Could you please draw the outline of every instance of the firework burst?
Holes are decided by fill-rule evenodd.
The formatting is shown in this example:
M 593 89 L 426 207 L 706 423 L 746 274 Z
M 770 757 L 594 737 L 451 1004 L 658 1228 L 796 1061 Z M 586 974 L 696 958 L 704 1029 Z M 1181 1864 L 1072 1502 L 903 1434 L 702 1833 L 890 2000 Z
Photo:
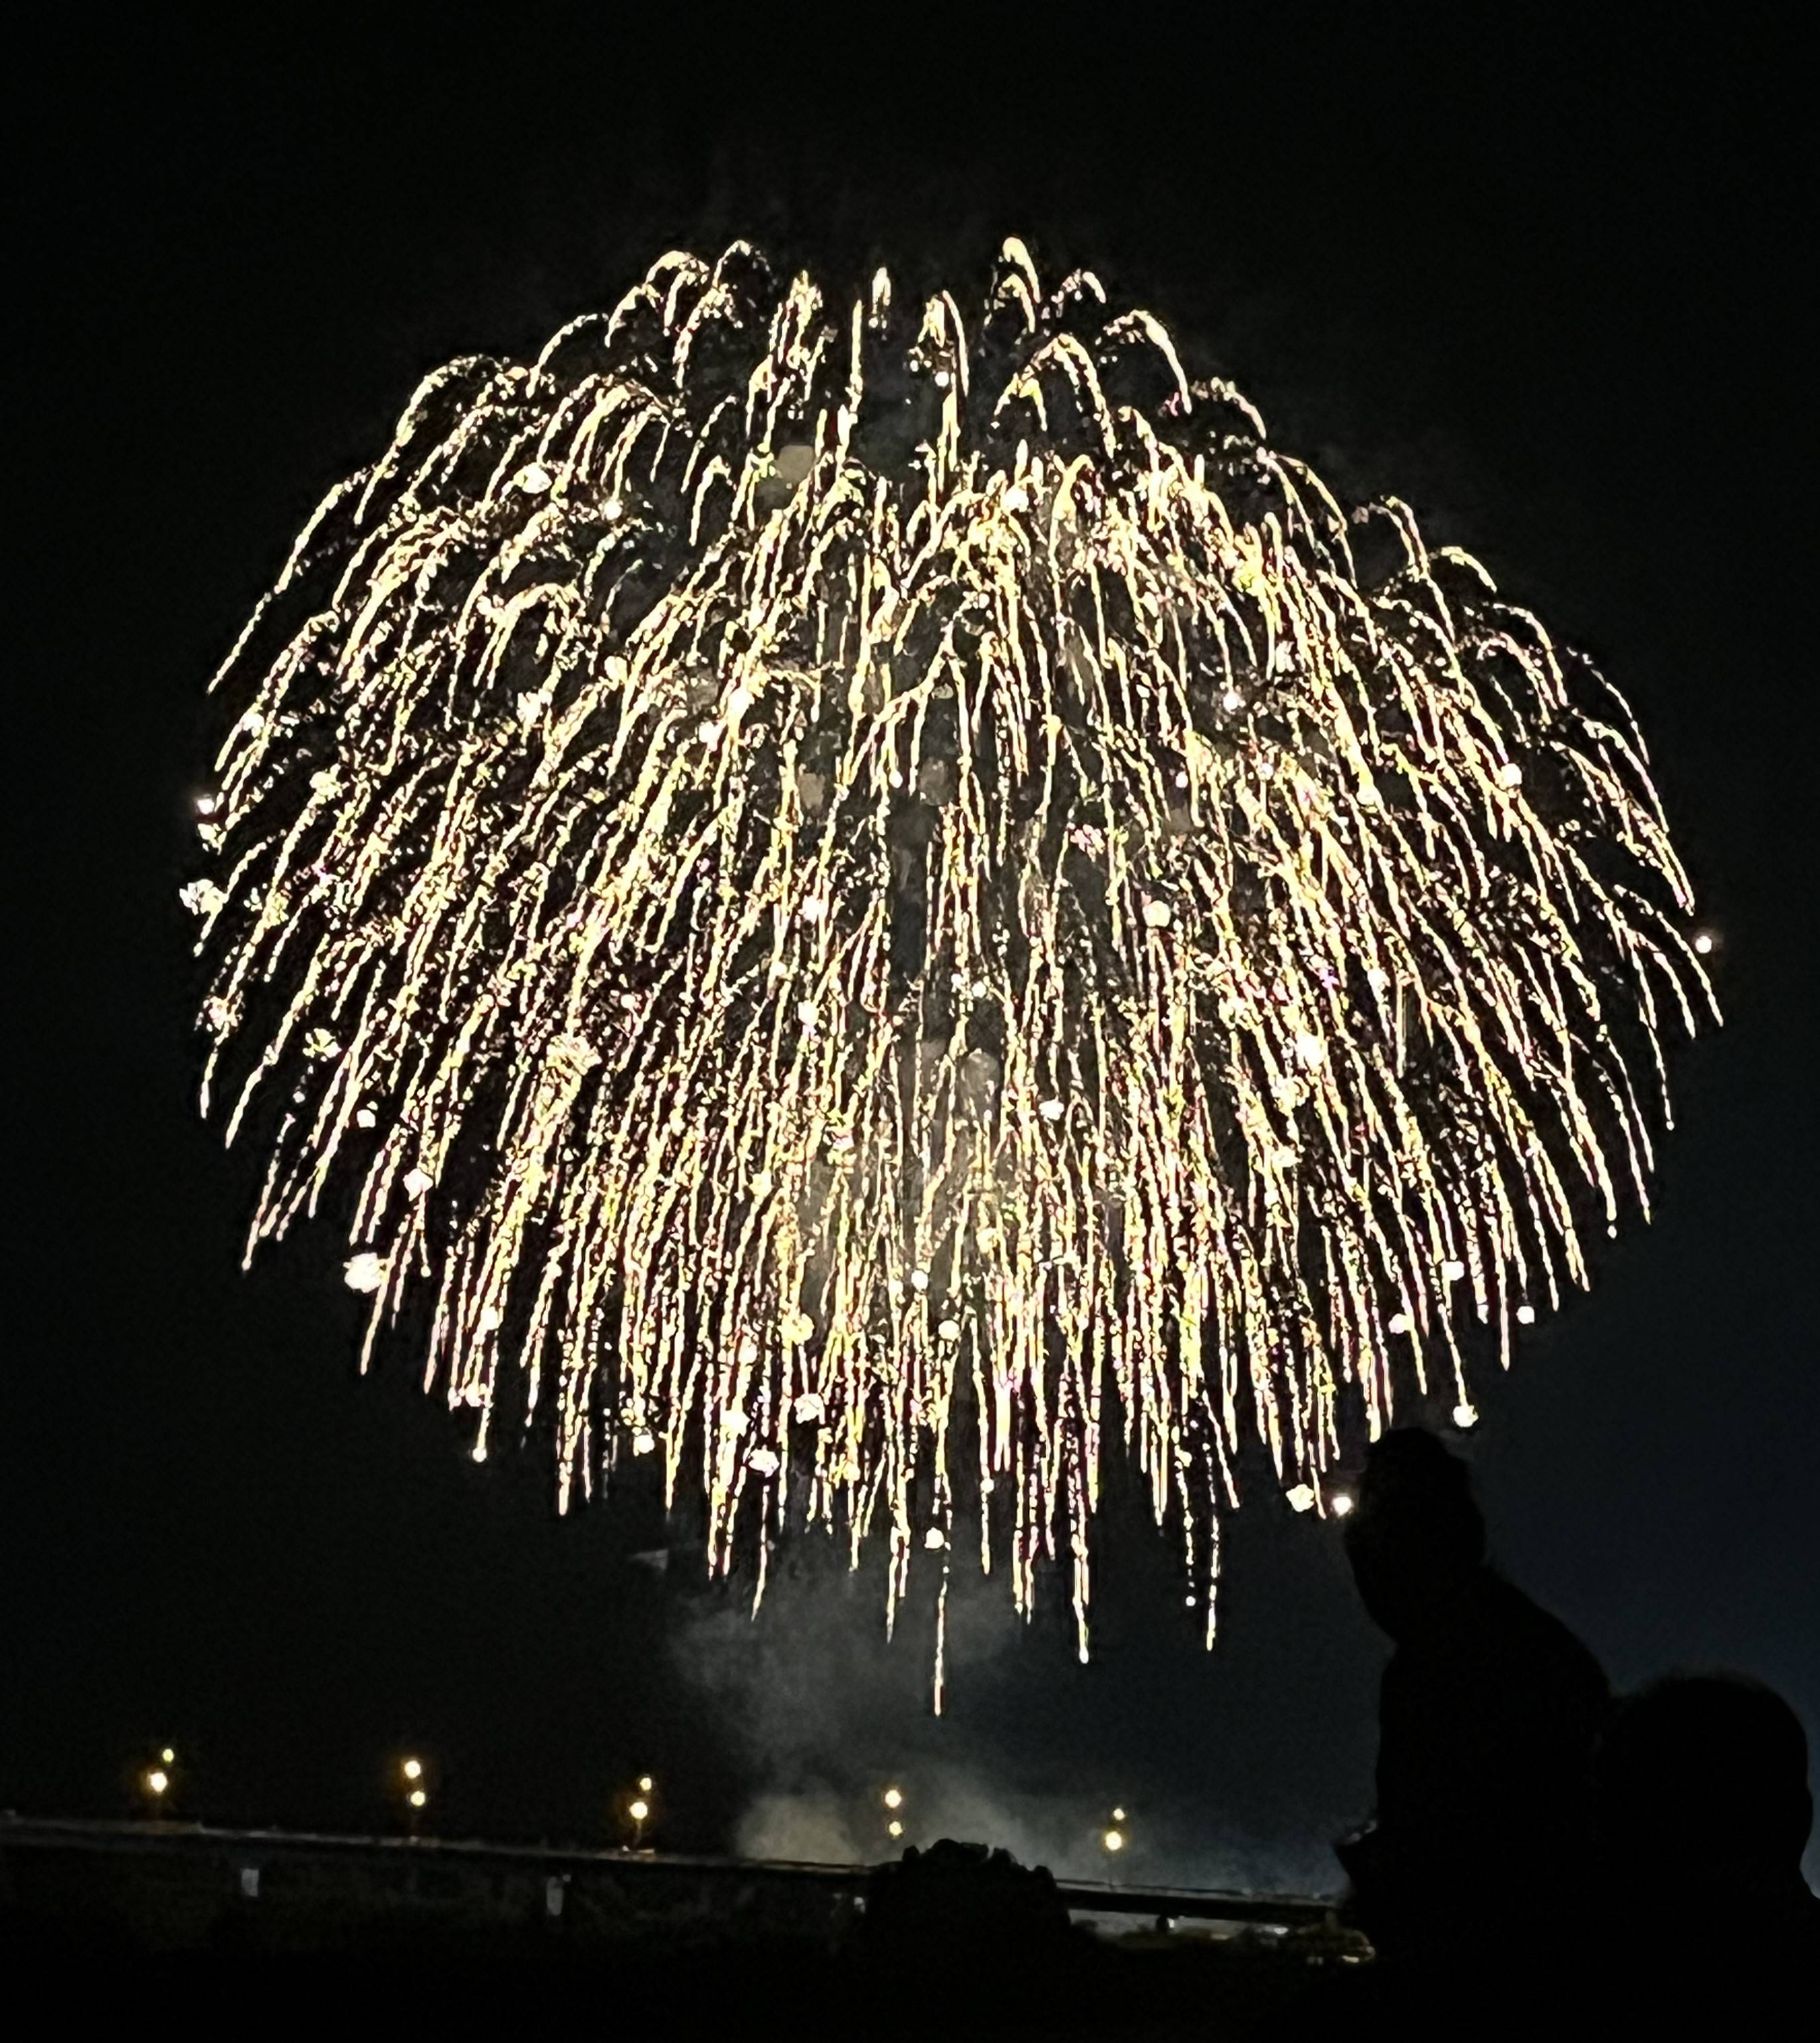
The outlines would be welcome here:
M 1227 385 L 1189 380 L 1164 328 L 1078 272 L 1049 296 L 1014 241 L 971 332 L 948 293 L 902 311 L 883 271 L 843 316 L 806 277 L 781 286 L 753 249 L 665 256 L 613 311 L 565 327 L 532 367 L 466 358 L 422 385 L 381 460 L 329 494 L 221 673 L 239 709 L 201 822 L 214 872 L 185 889 L 213 967 L 205 1094 L 232 1075 L 229 1140 L 255 1113 L 270 1159 L 247 1252 L 345 1183 L 353 1203 L 348 1282 L 373 1296 L 369 1339 L 420 1295 L 427 1381 L 478 1415 L 477 1456 L 509 1378 L 553 1424 L 561 1501 L 644 1453 L 706 1493 L 711 1568 L 766 1554 L 794 1512 L 861 1539 L 887 1527 L 893 1609 L 923 1548 L 946 1575 L 961 1510 L 1028 1611 L 1040 1559 L 1066 1554 L 1086 1653 L 1090 1525 L 1108 1435 L 1142 1466 L 1158 1520 L 1177 1526 L 1211 1639 L 1219 1535 L 1242 1435 L 1256 1430 L 1293 1504 L 1316 1508 L 1347 1429 L 1385 1426 L 1399 1388 L 1441 1389 L 1471 1414 L 1457 1323 L 1489 1322 L 1498 1345 L 1587 1274 L 1582 1235 L 1646 1196 L 1651 1121 L 1666 1117 L 1658 1024 L 1711 998 L 1684 933 L 1688 896 L 1624 704 L 1458 550 L 1431 550 L 1394 499 L 1345 512 Z

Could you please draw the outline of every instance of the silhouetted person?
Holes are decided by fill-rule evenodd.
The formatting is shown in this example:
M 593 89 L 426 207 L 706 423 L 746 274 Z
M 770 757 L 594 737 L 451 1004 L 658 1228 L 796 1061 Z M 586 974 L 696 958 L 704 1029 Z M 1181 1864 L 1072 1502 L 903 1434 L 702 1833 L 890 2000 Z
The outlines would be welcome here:
M 1596 1747 L 1609 1705 L 1607 1684 L 1596 1662 L 1567 1628 L 1487 1566 L 1485 1526 L 1464 1465 L 1427 1433 L 1397 1430 L 1371 1447 L 1346 1537 L 1347 1552 L 1366 1611 L 1396 1645 L 1382 1678 L 1375 1823 L 1339 1849 L 1353 1883 L 1355 1915 L 1388 1964 L 1415 1972 L 1473 1972 L 1492 1963 L 1528 1973 L 1566 1964 L 1591 1853 L 1592 1769 Z
M 1616 1712 L 1599 1759 L 1597 1804 L 1613 1967 L 1623 2000 L 1684 2008 L 1686 1996 L 1714 1997 L 1741 2020 L 1757 2012 L 1753 2005 L 1820 1972 L 1820 1905 L 1802 1878 L 1801 1861 L 1814 1816 L 1805 1733 L 1792 1709 L 1768 1687 L 1738 1675 L 1669 1676 L 1625 1702 Z M 1738 2033 L 1770 2033 L 1756 2025 Z
M 998 2033 L 1017 2015 L 1059 2023 L 1079 1980 L 1082 1938 L 1075 1932 L 1049 1870 L 1025 1868 L 1002 1849 L 942 1838 L 925 1850 L 908 1847 L 899 1861 L 875 1867 L 866 1884 L 863 1912 L 849 1949 L 857 1968 L 858 1993 L 882 2033 L 899 2033 L 887 2017 L 910 2017 L 918 2033 Z M 964 2019 L 985 2024 L 984 2032 L 956 2026 Z

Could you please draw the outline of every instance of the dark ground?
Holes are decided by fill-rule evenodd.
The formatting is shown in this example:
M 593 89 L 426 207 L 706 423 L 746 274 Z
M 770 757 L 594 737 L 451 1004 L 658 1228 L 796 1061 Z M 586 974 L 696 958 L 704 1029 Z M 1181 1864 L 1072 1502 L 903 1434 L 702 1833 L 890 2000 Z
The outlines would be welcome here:
M 1370 1968 L 1369 1949 L 1306 1905 L 1233 1909 L 1251 1921 L 1209 1917 L 1213 1896 L 1150 1896 L 1173 1920 L 1082 1911 L 1105 1897 L 1056 1889 L 1045 1876 L 949 1849 L 961 1876 L 914 1886 L 918 1863 L 872 1871 L 611 1853 L 565 1853 L 400 1838 L 340 1838 L 218 1831 L 171 1823 L 55 1826 L 0 1822 L 0 1976 L 15 1999 L 42 1980 L 71 2014 L 180 2006 L 189 2016 L 267 2022 L 281 2004 L 296 2018 L 395 2013 L 414 2022 L 512 2018 L 535 2004 L 539 2018 L 730 2024 L 749 2036 L 798 2032 L 806 2009 L 824 2010 L 849 2034 L 926 2032 L 929 2008 L 902 1990 L 906 1976 L 935 1984 L 941 2033 L 1240 2037 Z

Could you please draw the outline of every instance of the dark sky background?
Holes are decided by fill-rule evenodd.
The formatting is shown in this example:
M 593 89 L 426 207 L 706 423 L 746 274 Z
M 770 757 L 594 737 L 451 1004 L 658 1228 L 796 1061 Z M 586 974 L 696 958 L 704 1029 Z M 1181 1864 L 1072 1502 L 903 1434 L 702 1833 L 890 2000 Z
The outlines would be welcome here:
M 1321 1880 L 1320 1840 L 1367 1805 L 1378 1642 L 1353 1603 L 1334 1533 L 1259 1496 L 1232 1527 L 1218 1650 L 1201 1652 L 1165 1547 L 1118 1484 L 1102 1530 L 1097 1658 L 1076 1665 L 1060 1599 L 1026 1632 L 970 1593 L 956 1616 L 949 1715 L 929 1719 L 927 1611 L 883 1646 L 876 1576 L 852 1590 L 805 1563 L 755 1629 L 678 1558 L 666 1573 L 630 1560 L 655 1536 L 648 1498 L 556 1521 L 536 1451 L 475 1464 L 402 1353 L 358 1379 L 354 1301 L 325 1231 L 239 1271 L 253 1171 L 195 1116 L 194 975 L 177 888 L 196 868 L 190 803 L 219 732 L 203 684 L 324 487 L 375 452 L 420 374 L 458 352 L 524 355 L 575 312 L 609 303 L 663 249 L 749 234 L 844 282 L 880 260 L 975 298 L 1002 236 L 1021 233 L 1051 278 L 1082 261 L 1170 324 L 1192 366 L 1236 378 L 1286 446 L 1350 491 L 1392 489 L 1607 668 L 1637 709 L 1718 952 L 1725 1030 L 1673 1052 L 1680 1125 L 1661 1147 L 1657 1217 L 1598 1248 L 1595 1289 L 1528 1340 L 1512 1378 L 1485 1382 L 1472 1454 L 1503 1564 L 1581 1633 L 1622 1685 L 1676 1665 L 1747 1669 L 1788 1695 L 1820 1744 L 1814 1301 L 1812 247 L 1803 64 L 1763 26 L 1776 10 L 1273 9 L 1266 31 L 1213 5 L 1188 12 L 878 10 L 772 36 L 689 16 L 660 45 L 628 10 L 499 9 L 493 28 L 375 33 L 370 13 L 274 7 L 231 29 L 215 9 L 90 26 L 15 69 L 15 278 L 10 581 L 11 1198 L 0 1503 L 0 1807 L 110 1813 L 129 1761 L 171 1739 L 193 1812 L 341 1826 L 383 1819 L 387 1764 L 408 1745 L 433 1757 L 440 1821 L 459 1834 L 600 1837 L 608 1793 L 645 1766 L 662 1775 L 671 1843 L 876 1842 L 864 1796 L 901 1769 L 933 1809 L 1064 1858 L 1113 1800 L 1130 1803 L 1148 1865 L 1187 1876 Z

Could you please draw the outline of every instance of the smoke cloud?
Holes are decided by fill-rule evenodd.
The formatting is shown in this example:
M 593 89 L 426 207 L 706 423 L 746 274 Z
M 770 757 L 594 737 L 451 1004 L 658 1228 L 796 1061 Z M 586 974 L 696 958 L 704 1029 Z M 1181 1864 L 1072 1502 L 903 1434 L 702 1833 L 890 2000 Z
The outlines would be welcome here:
M 1028 1626 L 1012 1610 L 1006 1584 L 958 1558 L 948 1589 L 946 1642 L 951 1684 L 943 1716 L 931 1709 L 935 1620 L 933 1581 L 904 1608 L 894 1641 L 884 1637 L 878 1560 L 850 1575 L 843 1544 L 811 1534 L 787 1545 L 754 1622 L 748 1583 L 702 1591 L 678 1608 L 672 1638 L 680 1673 L 730 1739 L 750 1790 L 733 1831 L 734 1848 L 749 1857 L 824 1863 L 873 1864 L 945 1836 L 987 1843 L 1067 1878 L 1270 1892 L 1332 1892 L 1338 1872 L 1319 1823 L 1297 1836 L 1259 1837 L 1229 1814 L 1173 1792 L 1169 1766 L 1120 1760 L 1133 1741 L 1070 1735 L 1068 1682 L 1091 1677 L 1076 1667 L 1065 1596 L 1049 1596 Z

